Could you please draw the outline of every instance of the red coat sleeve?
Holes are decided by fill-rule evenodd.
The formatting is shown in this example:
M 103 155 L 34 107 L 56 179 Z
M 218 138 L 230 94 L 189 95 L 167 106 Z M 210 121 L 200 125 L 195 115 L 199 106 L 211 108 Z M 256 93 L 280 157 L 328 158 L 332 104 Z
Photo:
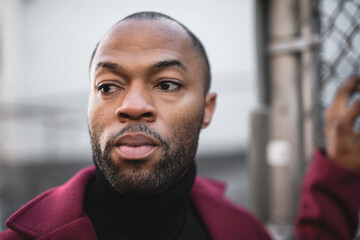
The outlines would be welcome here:
M 338 165 L 327 158 L 323 151 L 317 150 L 311 163 L 303 183 L 302 190 L 299 215 L 296 222 L 296 236 L 298 240 L 316 240 L 321 239 L 328 240 L 332 239 L 341 240 L 339 239 L 349 240 L 355 237 L 358 226 L 360 203 L 360 171 L 347 169 Z

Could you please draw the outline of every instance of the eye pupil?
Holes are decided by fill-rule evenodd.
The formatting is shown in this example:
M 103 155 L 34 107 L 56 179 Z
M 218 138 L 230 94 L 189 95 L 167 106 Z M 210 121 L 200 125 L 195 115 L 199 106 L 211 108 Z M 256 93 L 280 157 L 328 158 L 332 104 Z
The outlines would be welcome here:
M 170 86 L 170 83 L 167 83 L 165 82 L 160 84 L 161 89 L 165 90 L 169 90 Z
M 101 91 L 104 92 L 109 92 L 110 91 L 110 87 L 108 85 L 104 85 L 103 87 L 102 85 Z

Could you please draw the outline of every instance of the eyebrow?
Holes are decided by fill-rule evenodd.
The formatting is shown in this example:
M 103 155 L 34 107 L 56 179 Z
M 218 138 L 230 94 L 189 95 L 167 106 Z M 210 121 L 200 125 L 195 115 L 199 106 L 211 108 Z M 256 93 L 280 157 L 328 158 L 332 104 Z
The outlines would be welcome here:
M 104 68 L 114 71 L 122 68 L 116 63 L 110 62 L 100 62 L 96 65 L 95 69 L 95 73 L 99 68 Z
M 166 60 L 160 61 L 150 66 L 150 70 L 152 70 L 154 71 L 172 67 L 177 67 L 186 72 L 187 72 L 187 69 L 184 64 L 179 61 L 174 59 L 169 59 L 171 60 Z M 122 70 L 122 67 L 116 63 L 112 62 L 100 62 L 96 65 L 95 70 L 95 72 L 101 68 L 105 68 L 110 70 L 113 71 L 117 71 Z
M 173 67 L 177 67 L 181 69 L 186 72 L 187 72 L 187 70 L 184 64 L 177 60 L 162 60 L 164 61 L 160 61 L 154 64 L 149 68 L 152 70 L 160 70 L 166 68 Z

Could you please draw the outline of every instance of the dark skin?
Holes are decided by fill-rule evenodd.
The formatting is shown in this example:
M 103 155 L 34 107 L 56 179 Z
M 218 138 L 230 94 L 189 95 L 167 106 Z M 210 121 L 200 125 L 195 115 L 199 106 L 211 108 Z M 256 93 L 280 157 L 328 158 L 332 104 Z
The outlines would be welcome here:
M 333 103 L 328 109 L 326 113 L 326 119 L 325 134 L 327 143 L 326 150 L 327 154 L 333 161 L 342 166 L 351 169 L 360 170 L 360 134 L 352 129 L 356 119 L 360 114 L 360 101 L 356 101 L 349 109 L 347 105 L 349 98 L 352 93 L 360 91 L 360 76 L 354 76 L 346 80 L 339 89 L 336 95 Z
M 113 136 L 126 127 L 141 124 L 150 128 L 169 144 L 170 152 L 182 144 L 191 144 L 183 142 L 178 139 L 187 139 L 198 134 L 197 129 L 204 128 L 209 125 L 215 108 L 216 93 L 205 93 L 205 80 L 204 63 L 185 31 L 178 25 L 167 20 L 131 19 L 119 23 L 112 27 L 100 42 L 90 70 L 91 84 L 88 105 L 88 117 L 89 127 L 92 137 L 99 146 L 102 152 Z M 165 146 L 157 138 L 143 132 L 128 132 L 116 140 L 114 144 L 110 146 L 110 161 L 112 165 L 120 166 L 123 176 L 139 179 L 154 171 L 154 165 L 164 158 Z

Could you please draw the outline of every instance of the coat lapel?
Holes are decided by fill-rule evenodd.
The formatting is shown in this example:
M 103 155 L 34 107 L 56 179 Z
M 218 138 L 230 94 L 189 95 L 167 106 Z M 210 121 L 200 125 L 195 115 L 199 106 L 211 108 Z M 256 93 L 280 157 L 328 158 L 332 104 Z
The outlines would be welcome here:
M 83 199 L 86 183 L 95 176 L 95 167 L 88 167 L 79 172 L 65 184 L 46 191 L 28 203 L 9 218 L 6 223 L 9 228 L 25 236 L 32 238 L 45 239 L 50 235 L 52 235 L 53 239 L 70 239 L 61 237 L 64 234 L 75 234 L 77 236 L 73 239 L 96 239 L 96 235 L 92 227 L 89 228 L 90 220 L 83 211 Z M 79 235 L 83 235 L 83 238 L 78 238 Z

